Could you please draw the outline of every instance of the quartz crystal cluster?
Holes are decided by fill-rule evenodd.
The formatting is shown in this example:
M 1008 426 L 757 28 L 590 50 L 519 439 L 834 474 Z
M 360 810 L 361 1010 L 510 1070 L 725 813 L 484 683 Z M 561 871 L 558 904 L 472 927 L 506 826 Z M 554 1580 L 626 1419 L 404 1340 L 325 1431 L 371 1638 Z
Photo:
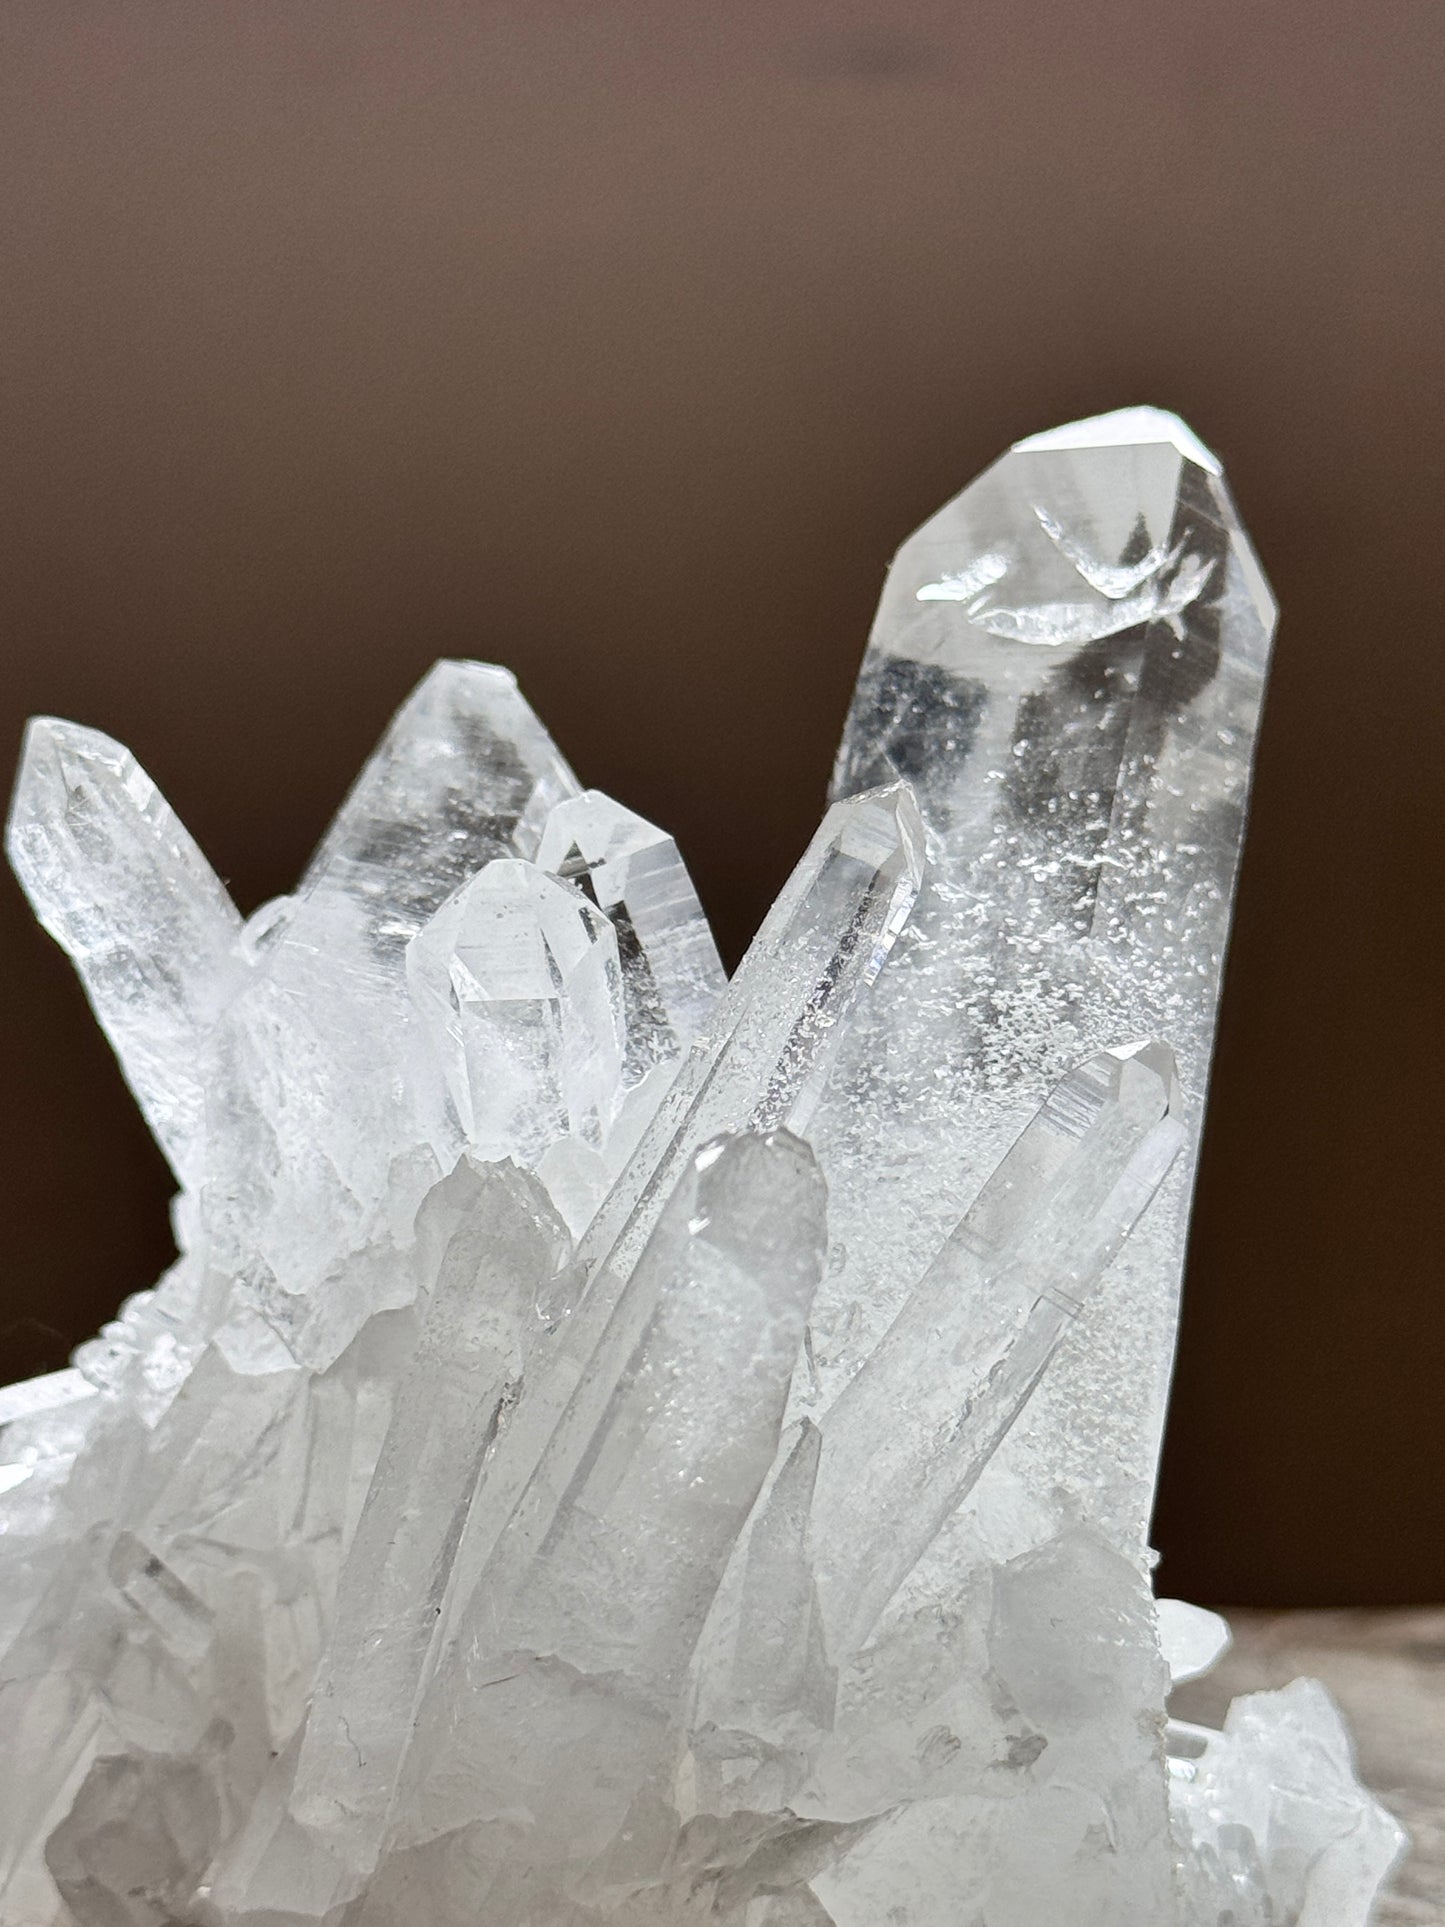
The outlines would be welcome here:
M 294 893 L 244 918 L 147 775 L 107 736 L 47 717 L 31 723 L 9 825 L 9 855 L 41 921 L 68 952 L 176 1178 L 177 1262 L 60 1372 L 0 1392 L 0 1927 L 1185 1927 L 1347 1927 L 1364 1922 L 1401 1835 L 1355 1779 L 1339 1716 L 1312 1682 L 1237 1703 L 1221 1733 L 1168 1720 L 1169 1681 L 1207 1668 L 1228 1636 L 1214 1615 L 1152 1596 L 1147 1525 L 1173 1346 L 1190 1186 L 1273 607 L 1212 456 L 1173 415 L 1136 408 L 1024 440 L 906 542 L 889 573 L 820 828 L 730 983 L 672 839 L 576 779 L 503 669 L 442 662 L 399 711 Z

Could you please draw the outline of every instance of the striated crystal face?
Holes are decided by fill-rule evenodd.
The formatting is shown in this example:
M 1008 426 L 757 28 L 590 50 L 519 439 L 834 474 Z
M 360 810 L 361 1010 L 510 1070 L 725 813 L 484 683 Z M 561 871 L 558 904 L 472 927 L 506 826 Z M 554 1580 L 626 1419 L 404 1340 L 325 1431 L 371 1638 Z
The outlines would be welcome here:
M 1167 1720 L 1169 1682 L 1208 1670 L 1229 1638 L 1217 1616 L 1152 1596 L 1146 1528 L 1174 1337 L 1188 1203 L 1273 608 L 1212 456 L 1174 416 L 1136 408 L 1025 440 L 906 542 L 891 570 L 839 756 L 834 801 L 730 984 L 673 840 L 573 777 L 505 670 L 442 662 L 399 711 L 294 893 L 242 919 L 149 778 L 107 737 L 45 718 L 28 732 L 7 846 L 40 918 L 67 950 L 178 1180 L 178 1262 L 58 1373 L 0 1392 L 0 1923 L 12 1927 L 1134 1927 L 1362 1927 L 1402 1836 L 1356 1780 L 1339 1715 L 1312 1681 L 1236 1703 L 1221 1733 Z

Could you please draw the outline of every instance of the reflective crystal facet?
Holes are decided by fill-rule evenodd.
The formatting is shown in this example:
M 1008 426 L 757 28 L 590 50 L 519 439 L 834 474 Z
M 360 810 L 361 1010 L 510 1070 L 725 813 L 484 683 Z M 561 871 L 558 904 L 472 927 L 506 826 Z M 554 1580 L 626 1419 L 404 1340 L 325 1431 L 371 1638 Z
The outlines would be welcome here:
M 836 804 L 829 812 L 769 914 L 633 1156 L 590 1228 L 582 1256 L 588 1267 L 624 1276 L 684 1163 L 702 1143 L 720 1130 L 806 1128 L 860 1000 L 876 979 L 916 900 L 923 868 L 922 835 L 908 785 L 898 784 Z
M 9 826 L 10 854 L 42 920 L 68 950 L 177 1177 L 177 1262 L 54 1375 L 0 1392 L 0 1922 L 5 1927 L 1277 1927 L 1362 1927 L 1402 1838 L 1357 1780 L 1339 1715 L 1312 1681 L 1236 1703 L 1221 1733 L 1166 1718 L 1168 1686 L 1211 1667 L 1229 1638 L 1218 1615 L 1152 1596 L 1146 1526 L 1174 1336 L 1185 1224 L 1272 609 L 1213 457 L 1174 416 L 1135 408 L 1025 440 L 904 544 L 890 574 L 839 757 L 835 802 L 729 985 L 672 840 L 572 776 L 505 670 L 443 662 L 401 708 L 296 889 L 244 921 L 143 772 L 108 738 L 44 718 L 31 726 Z
M 334 904 L 337 918 L 365 938 L 373 969 L 393 976 L 403 946 L 448 896 L 490 858 L 509 855 L 535 858 L 543 825 L 554 804 L 577 793 L 576 780 L 505 669 L 475 662 L 439 662 L 403 705 L 336 816 L 305 874 L 298 895 L 310 905 Z
M 284 1291 L 308 1290 L 341 1255 L 364 1244 L 374 1203 L 387 1187 L 397 1156 L 424 1142 L 439 1147 L 443 1166 L 461 1151 L 454 1124 L 449 1134 L 435 1079 L 417 1075 L 419 1019 L 407 991 L 406 946 L 454 892 L 493 858 L 535 856 L 543 821 L 556 802 L 576 792 L 576 782 L 507 671 L 477 663 L 442 662 L 433 669 L 399 711 L 330 827 L 295 895 L 256 913 L 241 944 L 251 972 L 212 1038 L 208 1083 L 210 1154 L 207 1214 L 236 1249 L 231 1263 L 275 1275 Z M 419 1203 L 417 1183 L 401 1183 L 406 1207 Z M 259 1185 L 258 1174 L 278 1168 L 283 1179 Z

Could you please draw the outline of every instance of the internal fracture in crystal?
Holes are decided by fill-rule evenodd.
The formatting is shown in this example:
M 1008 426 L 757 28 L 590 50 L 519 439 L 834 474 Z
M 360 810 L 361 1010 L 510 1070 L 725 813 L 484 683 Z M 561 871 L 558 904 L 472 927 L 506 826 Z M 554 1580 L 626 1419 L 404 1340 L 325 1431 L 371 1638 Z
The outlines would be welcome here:
M 13 1927 L 841 1927 L 1361 1927 L 1402 1838 L 1356 1778 L 1340 1716 L 1312 1681 L 1236 1703 L 1220 1733 L 1168 1719 L 1169 1683 L 1209 1669 L 1229 1639 L 1218 1616 L 1153 1595 L 1146 1533 L 1176 1327 L 1188 1203 L 1274 608 L 1213 456 L 1175 416 L 1134 408 L 1022 441 L 906 542 L 890 571 L 838 759 L 833 804 L 730 984 L 672 838 L 576 779 L 503 669 L 442 662 L 399 711 L 295 891 L 245 919 L 147 775 L 106 736 L 44 717 L 27 732 L 7 846 L 40 920 L 66 949 L 177 1180 L 178 1261 L 60 1372 L 0 1392 L 0 1923 Z

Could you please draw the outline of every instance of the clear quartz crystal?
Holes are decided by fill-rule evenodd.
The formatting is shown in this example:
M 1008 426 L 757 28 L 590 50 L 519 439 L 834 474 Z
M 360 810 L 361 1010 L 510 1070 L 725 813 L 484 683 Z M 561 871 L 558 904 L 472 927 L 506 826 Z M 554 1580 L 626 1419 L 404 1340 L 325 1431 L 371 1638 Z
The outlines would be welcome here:
M 676 1176 L 701 1143 L 721 1130 L 807 1126 L 861 997 L 874 983 L 916 901 L 923 869 L 922 834 L 914 801 L 906 784 L 893 784 L 832 807 L 776 902 L 653 1121 L 591 1227 L 579 1257 L 589 1271 L 625 1276 Z
M 860 1647 L 890 1597 L 969 1493 L 1043 1378 L 1058 1347 L 1186 1141 L 1172 1057 L 1164 1045 L 1149 1044 L 1100 1053 L 1063 1079 L 997 1169 L 866 1362 L 824 1417 L 822 1474 L 813 1509 L 824 1595 L 839 1653 Z
M 484 866 L 441 906 L 407 946 L 407 973 L 414 1003 L 428 1031 L 432 1057 L 439 1062 L 469 1150 L 484 1160 L 511 1155 L 532 1164 L 557 1140 L 574 1136 L 599 1148 L 610 1131 L 620 1099 L 624 1032 L 621 976 L 614 925 L 577 890 L 521 859 L 500 859 Z
M 585 1882 L 587 1852 L 609 1847 L 637 1797 L 653 1794 L 667 1759 L 667 1718 L 732 1548 L 774 1455 L 802 1325 L 822 1264 L 825 1195 L 811 1153 L 789 1134 L 719 1139 L 694 1155 L 665 1205 L 630 1280 L 630 1291 L 568 1405 L 479 1586 L 465 1635 L 455 1643 L 424 1710 L 397 1819 L 399 1842 L 412 1846 L 462 1827 L 471 1830 L 473 1859 L 500 1877 L 510 1854 L 546 1894 Z M 555 1752 L 556 1704 L 570 1695 L 582 1708 L 577 1759 Z M 526 1814 L 527 1840 L 510 1839 L 493 1817 L 504 1808 Z M 511 1921 L 499 1892 L 488 1918 Z M 753 1389 L 740 1407 L 733 1396 L 739 1384 Z
M 813 1134 L 834 1201 L 829 1230 L 838 1253 L 813 1316 L 814 1377 L 801 1381 L 797 1409 L 821 1416 L 866 1363 L 950 1228 L 987 1183 L 1053 1082 L 1100 1050 L 1133 1036 L 1165 1039 L 1175 1056 L 1190 1141 L 992 1458 L 913 1573 L 899 1605 L 970 1596 L 1001 1563 L 1051 1585 L 1053 1548 L 1085 1543 L 1098 1553 L 1079 1567 L 1077 1607 L 1140 1624 L 1135 1595 L 1149 1571 L 1146 1531 L 1171 1365 L 1191 1179 L 1274 607 L 1213 458 L 1172 415 L 1139 409 L 1020 443 L 907 541 L 891 567 L 838 758 L 837 794 L 903 774 L 913 785 L 929 835 L 930 864 L 920 901 L 875 997 L 848 1041 Z M 1114 1648 L 1113 1691 L 1086 1723 L 1075 1772 L 1080 1796 L 1138 1849 L 1097 1865 L 1072 1898 L 1078 1920 L 1153 1927 L 1167 1902 L 1169 1845 L 1161 1794 L 1163 1738 L 1146 1743 L 1162 1668 L 1141 1665 L 1129 1644 Z M 1028 1874 L 1064 1895 L 1085 1851 L 1083 1807 Z M 1019 1813 L 1052 1811 L 1042 1786 Z M 998 1865 L 1024 1868 L 1000 1845 Z
M 1183 1233 L 1273 608 L 1212 456 L 1175 416 L 1135 408 L 1024 440 L 905 544 L 890 573 L 839 758 L 835 802 L 730 985 L 672 840 L 573 777 L 505 670 L 442 662 L 399 710 L 296 889 L 241 920 L 192 842 L 127 751 L 70 723 L 32 724 L 9 824 L 10 855 L 42 921 L 68 951 L 177 1177 L 177 1263 L 57 1374 L 0 1392 L 0 1923 L 13 1927 L 905 1927 L 1361 1927 L 1402 1840 L 1357 1780 L 1339 1715 L 1312 1681 L 1236 1703 L 1221 1733 L 1166 1720 L 1168 1683 L 1208 1669 L 1229 1638 L 1218 1616 L 1152 1596 L 1145 1532 L 1174 1335 Z
M 332 905 L 338 926 L 348 925 L 365 940 L 356 946 L 356 966 L 394 979 L 405 944 L 451 893 L 492 857 L 514 854 L 534 859 L 545 820 L 556 803 L 577 793 L 577 781 L 519 692 L 512 674 L 499 666 L 446 660 L 436 665 L 399 711 L 335 818 L 306 871 L 298 895 L 313 908 Z
M 213 1034 L 208 1069 L 209 1221 L 231 1246 L 230 1264 L 272 1274 L 283 1291 L 309 1290 L 339 1254 L 362 1246 L 398 1155 L 424 1140 L 460 1150 L 440 1113 L 437 1081 L 416 1077 L 419 1019 L 407 991 L 406 946 L 458 887 L 494 858 L 533 858 L 547 812 L 578 785 L 506 670 L 483 664 L 443 661 L 431 671 L 400 710 L 340 809 L 293 897 L 266 910 L 244 946 L 253 970 Z
M 568 1241 L 538 1186 L 510 1163 L 459 1169 L 447 1183 L 460 1194 L 455 1224 L 430 1291 L 417 1343 L 398 1388 L 393 1415 L 338 1585 L 336 1613 L 314 1687 L 291 1795 L 291 1813 L 334 1843 L 334 1850 L 359 1874 L 371 1867 L 378 1830 L 387 1813 L 470 1494 L 521 1378 L 533 1342 L 539 1290 L 567 1257 Z
M 665 1204 L 701 1147 L 718 1133 L 803 1125 L 824 1085 L 841 1037 L 879 972 L 916 896 L 922 862 L 916 810 L 902 785 L 830 809 L 634 1151 L 578 1246 L 569 1286 L 585 1288 L 575 1306 L 564 1292 L 563 1327 L 545 1376 L 521 1410 L 470 1515 L 458 1559 L 451 1614 L 460 1613 L 584 1372 L 604 1339 L 616 1342 L 619 1312 L 644 1302 L 628 1289 L 633 1267 Z
M 557 803 L 546 819 L 537 858 L 538 865 L 575 886 L 610 919 L 616 931 L 626 1009 L 627 1056 L 623 1076 L 629 1087 L 657 1066 L 674 1063 L 704 1028 L 726 982 L 709 926 L 672 837 L 597 790 Z
M 1057 1481 L 1061 1447 L 1110 1535 L 1142 1557 L 1171 1360 L 1189 1195 L 1274 607 L 1215 460 L 1174 415 L 1139 408 L 1031 438 L 1017 446 L 907 540 L 890 569 L 839 754 L 834 789 L 841 795 L 897 775 L 911 781 L 929 834 L 930 865 L 919 906 L 834 1080 L 839 1099 L 814 1132 L 836 1199 L 832 1230 L 848 1256 L 821 1309 L 814 1342 L 828 1358 L 823 1396 L 842 1387 L 951 1223 L 988 1178 L 1053 1081 L 1094 1051 L 1137 1036 L 1167 1040 L 1177 1063 L 1192 1143 L 1110 1275 L 1096 1318 L 1106 1338 L 1065 1358 L 1006 1449 L 1025 1484 L 1042 1493 Z
M 231 953 L 241 920 L 220 881 L 158 790 L 127 750 L 99 732 L 53 718 L 37 717 L 28 726 L 7 832 L 9 858 L 42 924 L 69 953 L 146 1119 L 181 1182 L 195 1182 L 199 1174 L 204 1103 L 203 1040 L 229 988 Z

